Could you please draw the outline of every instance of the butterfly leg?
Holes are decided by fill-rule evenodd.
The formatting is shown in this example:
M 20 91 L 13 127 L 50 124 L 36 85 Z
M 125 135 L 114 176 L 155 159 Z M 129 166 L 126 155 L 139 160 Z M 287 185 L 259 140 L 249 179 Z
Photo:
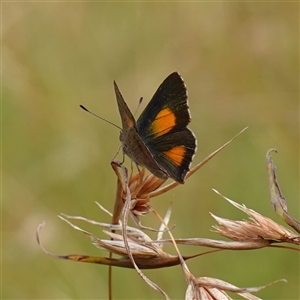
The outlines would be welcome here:
M 136 162 L 136 166 L 140 177 L 140 184 L 142 182 L 143 178 L 143 176 L 138 164 Z
M 116 157 L 119 153 L 120 150 L 122 146 L 121 144 L 118 148 L 117 152 L 116 153 L 112 159 L 111 161 L 114 161 Z M 124 161 L 124 155 L 125 155 L 123 151 L 123 159 L 121 163 L 122 165 Z

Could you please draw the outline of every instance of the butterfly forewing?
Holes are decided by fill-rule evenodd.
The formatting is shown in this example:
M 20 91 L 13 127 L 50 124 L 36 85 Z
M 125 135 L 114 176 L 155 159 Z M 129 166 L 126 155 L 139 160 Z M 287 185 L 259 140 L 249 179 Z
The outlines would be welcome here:
M 172 130 L 179 130 L 187 126 L 190 121 L 190 116 L 187 101 L 187 93 L 185 85 L 180 75 L 176 71 L 167 77 L 160 86 L 147 106 L 137 121 L 137 128 L 139 133 L 143 138 L 146 144 L 154 138 L 161 136 L 168 133 Z
M 122 126 L 123 130 L 124 130 L 129 127 L 135 127 L 136 125 L 136 123 L 134 117 L 128 107 L 122 95 L 119 90 L 118 86 L 117 86 L 116 82 L 114 82 L 114 86 L 117 102 L 122 122 Z

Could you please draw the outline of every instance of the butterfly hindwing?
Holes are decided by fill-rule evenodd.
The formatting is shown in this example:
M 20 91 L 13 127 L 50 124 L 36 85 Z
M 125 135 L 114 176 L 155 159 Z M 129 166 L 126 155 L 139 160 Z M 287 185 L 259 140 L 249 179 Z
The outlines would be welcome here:
M 173 131 L 169 133 L 167 138 L 163 136 L 157 138 L 152 140 L 148 145 L 154 159 L 161 168 L 167 171 L 168 175 L 172 178 L 178 182 L 183 183 L 193 157 L 196 149 L 196 140 L 194 135 L 190 129 L 186 128 L 179 131 Z M 159 151 L 155 150 L 159 148 Z

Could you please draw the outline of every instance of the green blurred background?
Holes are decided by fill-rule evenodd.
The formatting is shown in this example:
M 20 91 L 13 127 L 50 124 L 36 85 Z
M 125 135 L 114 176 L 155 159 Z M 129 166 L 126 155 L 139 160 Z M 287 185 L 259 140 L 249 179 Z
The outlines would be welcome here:
M 190 126 L 198 138 L 198 150 L 193 163 L 197 163 L 245 127 L 250 126 L 247 131 L 200 170 L 182 186 L 152 201 L 152 206 L 163 215 L 171 201 L 173 205 L 172 225 L 174 237 L 220 237 L 210 231 L 214 222 L 208 212 L 231 219 L 247 218 L 211 190 L 215 188 L 228 197 L 279 222 L 270 204 L 267 180 L 265 154 L 269 148 L 278 148 L 279 154 L 273 156 L 277 168 L 279 183 L 287 200 L 290 213 L 299 219 L 299 3 L 237 3 L 105 2 L 54 2 L 2 3 L 2 123 L 3 127 L 2 242 L 2 299 L 107 299 L 107 267 L 96 265 L 56 260 L 44 254 L 37 244 L 35 237 L 36 226 L 44 219 L 47 223 L 41 234 L 42 243 L 49 251 L 59 254 L 72 254 L 107 255 L 92 245 L 87 237 L 75 231 L 56 217 L 61 212 L 109 222 L 110 218 L 97 208 L 94 201 L 98 201 L 111 211 L 113 206 L 116 178 L 109 164 L 119 146 L 119 132 L 114 127 L 83 112 L 78 105 L 83 104 L 94 112 L 119 125 L 120 121 L 113 88 L 115 79 L 128 105 L 135 111 L 139 98 L 144 97 L 143 109 L 161 82 L 173 71 L 178 71 L 184 78 L 188 89 L 192 121 Z M 299 299 L 299 253 L 275 248 L 262 250 L 215 253 L 189 261 L 188 265 L 194 276 L 209 276 L 219 278 L 241 287 L 263 285 L 280 278 L 286 278 L 289 283 L 279 283 L 258 293 L 259 297 L 266 299 Z M 160 295 L 149 287 L 133 270 L 113 269 L 114 299 L 163 299 Z M 165 290 L 172 299 L 184 299 L 186 284 L 180 266 L 161 270 L 152 270 L 144 272 Z M 145 225 L 158 226 L 157 220 L 151 214 L 142 220 Z M 183 254 L 198 253 L 204 249 L 181 247 Z M 84 227 L 103 238 L 101 228 Z M 169 246 L 165 249 L 174 254 L 173 248 Z

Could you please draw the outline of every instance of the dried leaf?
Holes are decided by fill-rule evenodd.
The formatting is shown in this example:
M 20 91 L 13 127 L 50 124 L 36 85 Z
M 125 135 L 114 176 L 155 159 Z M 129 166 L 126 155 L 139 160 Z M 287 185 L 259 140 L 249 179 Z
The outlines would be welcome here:
M 234 221 L 212 215 L 221 226 L 214 227 L 218 233 L 229 238 L 233 240 L 240 241 L 247 241 L 268 240 L 273 243 L 276 242 L 285 242 L 300 245 L 300 237 L 296 235 L 290 230 L 278 224 L 272 220 L 258 213 L 251 209 L 249 209 L 245 206 L 237 203 L 220 194 L 218 191 L 214 190 L 214 191 L 230 203 L 245 213 L 250 217 L 250 221 Z
M 293 228 L 299 233 L 300 233 L 300 223 L 289 214 L 287 210 L 287 206 L 286 201 L 281 192 L 279 185 L 277 181 L 276 172 L 276 168 L 274 164 L 270 155 L 270 152 L 275 152 L 276 154 L 278 150 L 272 149 L 267 152 L 267 169 L 269 186 L 271 197 L 271 201 L 273 205 L 274 209 L 278 216 L 280 216 L 284 221 L 287 224 Z
M 109 234 L 109 236 L 114 235 L 114 237 L 118 239 L 117 241 L 99 239 L 92 234 L 71 223 L 64 218 L 60 217 L 63 220 L 73 228 L 87 235 L 97 247 L 101 248 L 107 251 L 110 251 L 123 256 L 120 258 L 110 258 L 98 256 L 81 255 L 77 254 L 61 255 L 52 254 L 43 247 L 40 241 L 40 232 L 46 222 L 41 223 L 38 227 L 36 232 L 36 236 L 38 243 L 43 251 L 48 255 L 54 258 L 76 261 L 77 262 L 82 262 L 93 263 L 126 268 L 134 268 L 132 262 L 127 255 L 124 242 L 122 236 L 110 232 L 104 231 L 104 232 Z M 141 236 L 141 239 L 137 238 L 139 229 L 129 227 L 128 231 L 135 240 L 129 240 L 128 244 L 134 257 L 135 262 L 140 269 L 153 269 L 174 266 L 180 264 L 180 259 L 176 256 L 169 255 L 168 253 L 162 251 L 160 246 L 156 243 L 144 245 L 142 240 L 144 239 L 144 232 Z M 99 223 L 95 225 L 103 224 L 106 228 L 120 229 L 120 225 L 114 225 L 102 223 Z M 202 254 L 197 254 L 199 255 L 186 256 L 182 259 L 187 260 L 198 256 Z M 78 219 L 78 217 L 73 217 L 67 216 L 70 218 Z M 146 240 L 150 240 L 149 236 Z M 89 220 L 87 220 L 90 224 Z
M 281 281 L 286 282 L 285 279 L 278 280 L 264 286 L 256 287 L 244 288 L 240 288 L 233 285 L 229 283 L 219 279 L 208 277 L 202 277 L 196 278 L 191 275 L 186 293 L 186 300 L 190 300 L 191 299 L 195 300 L 212 299 L 216 300 L 225 299 L 233 299 L 225 292 L 232 292 L 237 294 L 246 299 L 253 300 L 257 300 L 261 298 L 258 298 L 250 293 L 261 291 L 260 290 L 265 288 L 273 284 Z
M 219 250 L 212 251 L 206 252 L 206 254 L 215 252 L 223 250 L 245 250 L 258 249 L 266 247 L 271 245 L 272 241 L 265 240 L 261 239 L 260 240 L 236 241 L 227 241 L 217 240 L 202 238 L 187 238 L 185 239 L 175 239 L 176 244 L 186 245 L 199 246 L 214 248 L 219 249 Z M 161 241 L 161 243 L 172 243 L 172 241 L 168 239 L 166 239 Z

